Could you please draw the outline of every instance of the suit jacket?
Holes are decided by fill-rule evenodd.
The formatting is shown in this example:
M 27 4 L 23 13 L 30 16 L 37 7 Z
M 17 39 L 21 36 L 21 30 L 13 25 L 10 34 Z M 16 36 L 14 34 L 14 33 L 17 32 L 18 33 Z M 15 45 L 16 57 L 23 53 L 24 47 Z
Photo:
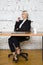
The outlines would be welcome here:
M 15 28 L 14 30 L 16 31 L 25 32 L 30 32 L 31 26 L 31 20 L 29 20 L 27 19 L 23 24 L 21 28 L 19 28 L 19 26 L 23 21 L 24 20 L 19 20 L 19 22 L 16 21 Z M 18 31 L 17 29 L 18 27 Z

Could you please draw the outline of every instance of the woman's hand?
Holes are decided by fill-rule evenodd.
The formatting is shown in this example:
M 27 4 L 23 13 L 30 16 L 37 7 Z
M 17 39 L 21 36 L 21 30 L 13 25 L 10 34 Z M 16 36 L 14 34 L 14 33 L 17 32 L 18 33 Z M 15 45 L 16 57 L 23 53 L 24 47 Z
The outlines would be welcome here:
M 21 17 L 18 17 L 17 22 L 19 22 L 20 18 Z
M 15 29 L 18 30 L 18 29 L 19 28 Z

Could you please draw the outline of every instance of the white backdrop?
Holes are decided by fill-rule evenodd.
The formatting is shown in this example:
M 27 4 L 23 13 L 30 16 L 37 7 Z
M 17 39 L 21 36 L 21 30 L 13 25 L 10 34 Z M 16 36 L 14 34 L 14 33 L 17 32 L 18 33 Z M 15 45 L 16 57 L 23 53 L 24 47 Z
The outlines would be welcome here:
M 21 12 L 24 10 L 27 10 L 29 14 L 29 19 L 31 19 L 33 21 L 31 25 L 31 26 L 37 30 L 38 31 L 43 31 L 43 0 L 0 0 L 0 32 L 5 31 L 9 32 L 10 31 L 14 31 L 14 27 L 16 19 L 20 16 L 21 16 Z M 7 43 L 8 38 L 6 37 L 7 38 L 3 37 L 0 37 L 0 40 L 4 39 L 3 38 L 7 40 L 5 40 L 6 44 L 6 46 L 1 40 L 0 43 L 0 48 L 2 48 L 2 44 L 4 49 L 5 47 L 8 48 Z M 35 45 L 34 44 L 34 46 L 35 46 Z M 41 48 L 41 47 L 40 46 L 40 48 Z

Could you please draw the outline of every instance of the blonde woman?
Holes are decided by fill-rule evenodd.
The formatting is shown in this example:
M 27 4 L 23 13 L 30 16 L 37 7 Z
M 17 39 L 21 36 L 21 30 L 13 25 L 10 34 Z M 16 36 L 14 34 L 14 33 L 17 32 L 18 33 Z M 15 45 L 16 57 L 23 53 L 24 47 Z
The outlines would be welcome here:
M 19 37 L 13 36 L 11 36 L 8 40 L 9 46 L 11 51 L 13 55 L 13 61 L 17 62 L 18 61 L 17 54 L 20 54 L 20 42 L 27 40 L 26 39 L 26 37 L 24 36 L 19 36 L 21 37 L 17 36 Z M 22 16 L 23 20 L 19 20 L 21 19 L 19 17 L 17 21 L 16 20 L 15 29 L 14 29 L 17 33 L 18 31 L 22 32 L 20 31 L 25 32 L 30 32 L 31 26 L 31 20 L 28 20 L 28 12 L 26 11 L 22 11 Z

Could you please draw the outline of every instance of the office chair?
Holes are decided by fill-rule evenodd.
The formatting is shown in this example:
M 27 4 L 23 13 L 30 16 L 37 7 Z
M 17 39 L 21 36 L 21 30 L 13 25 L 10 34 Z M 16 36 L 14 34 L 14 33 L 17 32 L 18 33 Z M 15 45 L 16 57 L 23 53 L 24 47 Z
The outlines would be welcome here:
M 16 56 L 19 58 L 19 56 L 22 56 L 23 58 L 25 58 L 26 61 L 28 61 L 28 53 L 23 53 L 22 50 L 20 50 L 20 54 Z M 28 41 L 30 39 L 30 36 L 29 37 L 26 37 L 26 40 L 25 41 Z M 10 58 L 10 56 L 12 56 L 13 54 L 8 54 L 8 56 Z M 21 48 L 20 49 L 21 49 Z

